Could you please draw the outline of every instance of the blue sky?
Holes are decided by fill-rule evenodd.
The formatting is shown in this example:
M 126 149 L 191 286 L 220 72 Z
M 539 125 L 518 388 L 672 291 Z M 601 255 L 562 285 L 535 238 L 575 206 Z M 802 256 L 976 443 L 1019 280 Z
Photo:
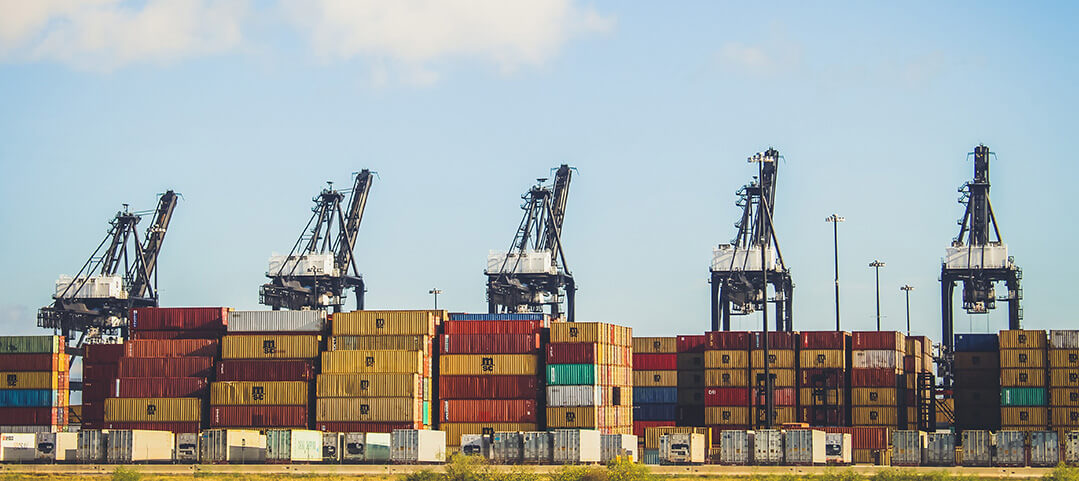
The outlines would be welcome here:
M 428 307 L 433 285 L 444 291 L 439 304 L 457 312 L 485 310 L 483 269 L 488 250 L 507 246 L 520 219 L 519 194 L 560 162 L 577 166 L 563 234 L 570 266 L 578 281 L 578 319 L 627 323 L 641 336 L 702 332 L 709 326 L 707 278 L 712 246 L 734 237 L 735 191 L 752 177 L 746 156 L 772 146 L 782 151 L 775 218 L 782 250 L 795 279 L 795 329 L 810 330 L 833 327 L 831 212 L 842 214 L 840 249 L 844 328 L 869 330 L 874 324 L 872 259 L 880 258 L 884 327 L 901 330 L 904 319 L 901 285 L 910 283 L 913 330 L 940 339 L 939 260 L 958 227 L 957 187 L 972 176 L 966 154 L 983 142 L 998 154 L 991 169 L 993 203 L 1005 240 L 1024 271 L 1025 326 L 1073 329 L 1071 259 L 1065 246 L 1079 233 L 1069 202 L 1078 170 L 1070 155 L 1078 112 L 1076 7 L 1071 3 L 929 2 L 886 4 L 863 2 L 681 2 L 660 7 L 647 2 L 390 2 L 99 2 L 61 4 L 0 0 L 0 250 L 0 322 L 10 333 L 35 333 L 35 309 L 48 303 L 57 274 L 73 274 L 105 234 L 106 223 L 125 201 L 144 210 L 168 187 L 184 194 L 165 242 L 159 271 L 162 305 L 222 305 L 255 310 L 269 253 L 288 251 L 309 216 L 312 198 L 328 179 L 343 184 L 361 167 L 378 171 L 356 245 L 371 309 Z M 987 317 L 957 313 L 958 332 L 1004 328 L 1007 311 L 1000 309 Z M 735 321 L 736 329 L 760 326 L 752 315 Z

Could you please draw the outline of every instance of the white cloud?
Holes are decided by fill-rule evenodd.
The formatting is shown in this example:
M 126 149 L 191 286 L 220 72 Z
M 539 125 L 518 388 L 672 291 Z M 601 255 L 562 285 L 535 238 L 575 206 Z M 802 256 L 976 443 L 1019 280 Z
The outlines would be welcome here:
M 248 12 L 246 0 L 153 0 L 135 4 L 118 0 L 0 0 L 0 59 L 58 61 L 80 69 L 107 70 L 136 62 L 167 62 L 188 57 L 225 52 L 238 47 L 242 39 L 242 23 Z
M 778 26 L 773 26 L 770 33 L 765 41 L 755 44 L 749 44 L 738 42 L 728 42 L 723 44 L 715 55 L 721 66 L 728 69 L 756 75 L 767 76 L 794 69 L 800 66 L 803 56 L 801 45 L 795 42 L 788 40 L 783 29 Z

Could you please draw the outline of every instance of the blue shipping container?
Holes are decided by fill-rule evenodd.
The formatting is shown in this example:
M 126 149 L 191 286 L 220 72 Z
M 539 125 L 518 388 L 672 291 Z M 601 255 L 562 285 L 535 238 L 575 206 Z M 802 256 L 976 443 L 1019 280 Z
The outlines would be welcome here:
M 541 321 L 545 319 L 547 315 L 542 313 L 502 314 L 480 314 L 458 313 L 449 313 L 450 320 L 471 321 L 487 321 L 508 320 Z
M 633 387 L 633 400 L 635 404 L 651 404 L 656 403 L 673 404 L 677 403 L 677 393 L 678 389 L 675 387 Z
M 49 407 L 58 406 L 60 396 L 60 392 L 56 390 L 36 389 L 14 389 L 12 390 L 0 390 L 0 407 Z
M 956 334 L 954 337 L 955 342 L 954 344 L 955 352 L 995 352 L 999 350 L 999 345 L 998 336 L 995 332 L 990 334 Z
M 677 417 L 677 404 L 637 404 L 633 406 L 633 419 L 639 421 L 662 421 L 675 420 Z

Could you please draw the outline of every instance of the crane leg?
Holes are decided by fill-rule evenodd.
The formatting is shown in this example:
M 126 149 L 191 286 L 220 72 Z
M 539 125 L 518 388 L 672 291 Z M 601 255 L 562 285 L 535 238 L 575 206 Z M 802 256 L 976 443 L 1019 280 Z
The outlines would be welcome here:
M 1019 314 L 1020 310 L 1020 283 L 1016 270 L 1011 270 L 1005 283 L 1009 293 L 1009 330 L 1015 330 L 1021 329 L 1021 322 Z
M 717 278 L 713 275 L 710 282 L 711 312 L 711 331 L 718 331 L 720 328 L 720 318 L 721 316 L 719 306 L 719 296 L 720 284 Z

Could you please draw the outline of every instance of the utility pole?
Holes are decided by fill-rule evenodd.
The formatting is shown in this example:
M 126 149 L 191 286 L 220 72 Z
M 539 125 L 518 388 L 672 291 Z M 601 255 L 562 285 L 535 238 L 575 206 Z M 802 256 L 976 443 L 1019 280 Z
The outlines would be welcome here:
M 845 218 L 837 215 L 836 213 L 824 219 L 828 222 L 833 223 L 834 245 L 835 273 L 835 305 L 836 327 L 836 331 L 840 331 L 840 290 L 838 270 L 838 223 L 845 221 Z
M 910 330 L 911 332 L 910 323 L 910 309 L 909 296 L 911 291 L 914 290 L 914 287 L 909 285 L 905 285 L 899 288 L 905 292 L 906 302 L 906 320 L 907 336 L 910 336 Z
M 881 331 L 880 299 L 879 288 L 879 269 L 885 266 L 884 262 L 878 260 L 874 260 L 869 266 L 875 269 L 876 277 L 876 319 L 877 331 Z
M 437 299 L 438 295 L 442 293 L 441 289 L 433 288 L 428 292 L 434 296 L 434 309 L 438 309 Z

